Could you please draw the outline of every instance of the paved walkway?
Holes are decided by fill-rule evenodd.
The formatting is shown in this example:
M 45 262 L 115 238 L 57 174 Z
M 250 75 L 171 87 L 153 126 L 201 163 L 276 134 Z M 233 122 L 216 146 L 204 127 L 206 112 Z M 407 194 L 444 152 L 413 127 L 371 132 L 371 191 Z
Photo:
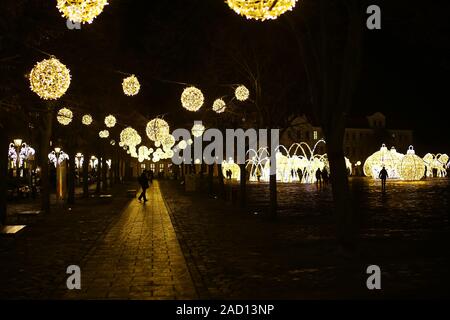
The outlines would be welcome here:
M 196 299 L 197 295 L 193 283 L 166 207 L 163 201 L 158 182 L 156 180 L 147 192 L 148 201 L 145 205 L 134 199 L 89 253 L 81 264 L 81 275 L 82 289 L 68 292 L 64 298 L 87 299 L 102 299 L 106 298 L 129 299 Z

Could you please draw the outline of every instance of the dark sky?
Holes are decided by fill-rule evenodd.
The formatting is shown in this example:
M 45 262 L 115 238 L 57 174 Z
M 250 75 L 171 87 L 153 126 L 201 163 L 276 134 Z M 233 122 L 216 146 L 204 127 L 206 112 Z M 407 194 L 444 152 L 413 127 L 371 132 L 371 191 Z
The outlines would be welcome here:
M 63 103 L 78 105 L 79 109 L 109 110 L 125 116 L 134 108 L 148 118 L 168 112 L 174 123 L 179 118 L 192 116 L 180 108 L 179 96 L 184 86 L 173 82 L 196 84 L 204 90 L 210 104 L 215 96 L 229 94 L 229 88 L 211 85 L 216 81 L 230 83 L 231 79 L 225 70 L 209 69 L 217 56 L 232 49 L 229 39 L 233 39 L 234 45 L 245 47 L 256 47 L 272 68 L 276 68 L 280 57 L 284 55 L 291 76 L 295 77 L 298 64 L 296 47 L 283 20 L 262 23 L 247 21 L 230 10 L 223 0 L 174 0 L 170 1 L 112 0 L 101 15 L 90 25 L 83 25 L 81 30 L 68 30 L 54 5 L 55 1 L 23 0 L 19 1 L 7 0 L 0 5 L 9 8 L 14 12 L 2 10 L 1 25 L 2 57 L 18 52 L 20 57 L 15 60 L 17 91 L 38 105 L 39 99 L 31 95 L 23 76 L 37 61 L 47 57 L 38 50 L 54 54 L 70 67 L 73 81 Z M 363 67 L 352 114 L 358 116 L 380 111 L 387 114 L 387 126 L 415 129 L 416 143 L 420 145 L 430 144 L 430 152 L 450 152 L 448 138 L 447 93 L 449 89 L 450 53 L 449 37 L 450 25 L 448 2 L 407 0 L 374 1 L 369 4 L 378 4 L 382 10 L 382 30 L 367 31 L 365 35 Z M 136 74 L 141 81 L 142 90 L 138 97 L 129 98 L 122 95 L 120 84 L 124 76 L 121 72 Z M 302 0 L 294 10 L 302 10 Z M 236 82 L 242 81 L 236 73 Z M 41 40 L 38 35 L 45 35 Z

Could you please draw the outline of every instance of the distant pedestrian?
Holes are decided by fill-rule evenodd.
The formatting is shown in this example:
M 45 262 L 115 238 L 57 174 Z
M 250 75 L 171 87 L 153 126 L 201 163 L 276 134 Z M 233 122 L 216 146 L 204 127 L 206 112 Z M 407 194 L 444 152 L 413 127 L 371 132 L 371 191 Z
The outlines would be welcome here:
M 143 197 L 144 203 L 148 201 L 146 197 L 146 191 L 149 187 L 149 181 L 145 170 L 144 170 L 138 179 L 139 184 L 141 185 L 142 191 L 138 199 L 140 202 Z
M 326 168 L 324 168 L 321 173 L 323 182 L 324 185 L 327 186 L 329 181 L 329 177 L 328 172 Z
M 316 181 L 316 186 L 319 188 L 323 187 L 322 186 L 322 173 L 320 169 L 321 168 L 318 168 L 315 173 Z
M 150 169 L 148 172 L 148 179 L 150 184 L 152 184 L 154 176 L 153 170 Z
M 385 192 L 386 188 L 386 180 L 388 177 L 388 173 L 384 166 L 383 166 L 379 174 L 379 178 L 381 179 L 382 185 L 382 191 Z

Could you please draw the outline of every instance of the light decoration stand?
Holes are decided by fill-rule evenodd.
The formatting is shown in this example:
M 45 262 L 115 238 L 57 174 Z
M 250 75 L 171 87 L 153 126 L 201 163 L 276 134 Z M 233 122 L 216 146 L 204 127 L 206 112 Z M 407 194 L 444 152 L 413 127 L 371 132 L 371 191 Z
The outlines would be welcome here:
M 435 155 L 431 153 L 427 153 L 423 158 L 424 162 L 426 166 L 426 176 L 429 177 L 434 177 L 434 173 L 436 173 L 436 177 L 441 177 L 439 178 L 446 177 L 447 175 L 447 168 L 450 166 L 449 157 L 447 154 L 441 154 L 439 153 Z
M 35 154 L 35 149 L 28 145 L 20 139 L 14 139 L 13 143 L 10 143 L 8 153 L 8 157 L 11 162 L 11 167 L 17 169 L 18 174 L 21 167 L 25 165 L 26 161 L 33 159 Z

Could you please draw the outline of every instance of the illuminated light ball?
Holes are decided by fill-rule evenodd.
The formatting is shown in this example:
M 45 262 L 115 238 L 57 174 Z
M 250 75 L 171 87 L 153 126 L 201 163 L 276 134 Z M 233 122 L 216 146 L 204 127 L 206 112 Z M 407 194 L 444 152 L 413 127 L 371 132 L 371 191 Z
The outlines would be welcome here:
M 179 149 L 184 150 L 187 146 L 187 142 L 183 140 L 179 142 L 178 145 Z
M 110 143 L 112 146 L 115 146 L 116 142 L 115 140 L 111 140 Z
M 193 144 L 193 140 L 192 139 L 188 139 L 187 143 L 189 144 L 187 145 L 192 145 Z
M 205 129 L 201 122 L 195 122 L 191 130 L 191 134 L 192 133 L 194 137 L 200 137 L 204 133 Z
M 166 152 L 166 158 L 172 158 L 174 155 L 174 151 L 173 150 L 169 150 L 167 151 Z
M 102 138 L 108 138 L 109 136 L 109 131 L 107 130 L 103 130 L 99 132 L 99 137 Z
M 41 98 L 47 100 L 54 100 L 59 98 L 66 93 L 70 85 L 71 80 L 70 71 L 68 68 L 57 59 L 53 57 L 49 59 L 45 59 L 37 63 L 31 71 L 29 76 L 30 86 L 31 90 L 37 94 Z
M 415 153 L 412 145 L 408 149 L 407 154 L 402 158 L 399 170 L 401 180 L 418 180 L 422 179 L 425 173 L 425 162 L 419 157 Z
M 155 141 L 154 145 L 155 143 L 155 147 L 160 147 L 161 146 L 161 142 L 159 141 Z
M 88 126 L 92 124 L 93 120 L 92 116 L 89 114 L 85 114 L 87 115 L 83 115 L 82 120 L 82 124 Z
M 298 0 L 227 0 L 229 7 L 238 14 L 244 16 L 248 19 L 252 19 L 264 21 L 270 19 L 277 19 L 281 15 L 288 11 L 292 10 L 295 6 Z
M 170 133 L 170 129 L 168 123 L 164 120 L 160 118 L 155 118 L 148 122 L 146 128 L 146 133 L 149 139 L 156 142 L 156 141 L 160 141 L 162 139 Z
M 196 164 L 200 164 L 201 162 L 201 160 L 197 158 L 198 159 L 195 159 L 194 163 Z
M 93 19 L 97 17 L 103 11 L 104 7 L 108 4 L 107 0 L 57 0 L 57 6 L 58 10 L 62 13 L 62 16 L 76 23 L 92 23 Z
M 123 129 L 121 133 L 120 134 L 120 140 L 123 144 L 125 146 L 129 146 L 132 150 L 132 147 L 139 145 L 142 141 L 141 137 L 136 130 L 131 127 L 126 127 L 128 128 Z
M 219 98 L 214 101 L 212 109 L 217 113 L 221 113 L 225 111 L 226 107 L 226 106 L 225 102 L 221 99 Z
M 140 89 L 140 84 L 136 76 L 134 75 L 132 75 L 128 77 L 123 79 L 122 86 L 124 93 L 128 96 L 132 96 L 137 95 Z
M 68 125 L 72 122 L 73 118 L 73 114 L 72 111 L 66 108 L 63 108 L 59 110 L 57 114 L 57 120 L 60 124 L 64 125 Z
M 181 97 L 182 106 L 186 109 L 193 112 L 198 111 L 202 106 L 204 102 L 204 98 L 203 94 L 200 89 L 192 86 L 184 89 L 182 94 Z
M 249 97 L 250 93 L 248 89 L 243 85 L 241 85 L 237 87 L 235 91 L 235 96 L 237 100 L 242 101 L 246 101 Z
M 388 173 L 388 178 L 400 178 L 399 171 L 399 166 L 403 155 L 395 151 L 395 149 L 388 150 L 385 144 L 382 144 L 380 150 L 374 153 L 366 159 L 363 167 L 363 171 L 366 176 L 370 176 L 375 179 L 379 179 L 379 173 L 384 166 Z
M 106 126 L 106 127 L 111 128 L 113 128 L 116 124 L 116 118 L 112 115 L 108 115 L 107 117 L 106 115 L 104 122 Z
M 175 139 L 173 135 L 169 134 L 168 135 L 164 137 L 161 141 L 162 146 L 165 148 L 170 148 L 175 145 Z

